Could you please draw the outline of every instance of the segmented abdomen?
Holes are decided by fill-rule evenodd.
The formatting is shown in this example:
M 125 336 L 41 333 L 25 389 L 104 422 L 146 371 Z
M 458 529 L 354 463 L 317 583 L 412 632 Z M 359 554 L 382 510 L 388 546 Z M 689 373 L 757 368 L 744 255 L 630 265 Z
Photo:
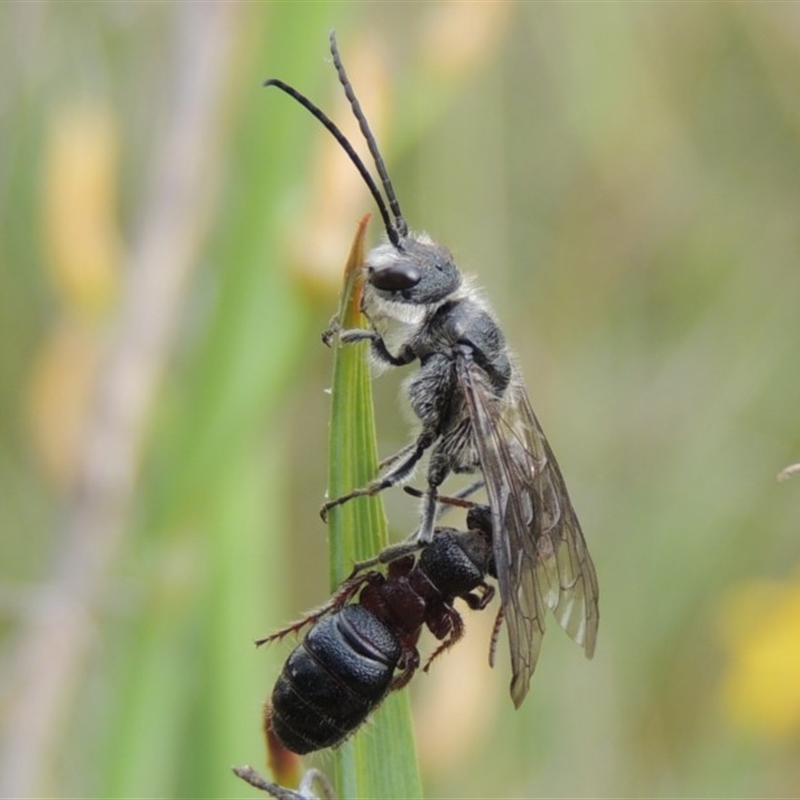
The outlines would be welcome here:
M 401 643 L 374 614 L 358 604 L 346 606 L 336 613 L 322 619 L 311 628 L 304 639 L 288 658 L 274 688 L 270 704 L 269 726 L 288 749 L 300 755 L 338 744 L 356 729 L 382 700 L 387 692 L 401 655 Z

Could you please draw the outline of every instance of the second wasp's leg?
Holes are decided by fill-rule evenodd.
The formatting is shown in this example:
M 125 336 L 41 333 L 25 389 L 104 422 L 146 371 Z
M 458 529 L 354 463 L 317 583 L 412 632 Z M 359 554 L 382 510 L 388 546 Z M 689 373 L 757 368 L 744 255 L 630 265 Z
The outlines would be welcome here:
M 481 478 L 477 480 L 458 491 L 452 497 L 458 500 L 465 500 L 485 486 L 485 480 Z
M 490 667 L 494 667 L 496 650 L 500 632 L 504 618 L 504 610 L 502 602 L 496 616 L 490 640 L 489 663 Z
M 451 647 L 463 637 L 464 631 L 463 619 L 451 605 L 445 604 L 440 614 L 427 620 L 428 627 L 436 637 L 442 640 L 442 644 L 433 652 L 424 666 L 423 671 L 427 672 L 434 660 Z
M 476 491 L 485 483 L 482 480 L 469 486 L 465 489 L 453 495 L 445 495 L 437 494 L 437 501 L 440 507 L 436 510 L 436 520 L 446 511 L 448 507 L 454 507 L 461 508 L 471 511 L 476 508 L 481 507 L 481 505 L 463 498 Z M 426 493 L 414 487 L 409 486 L 405 486 L 404 491 L 411 496 L 420 499 L 427 497 Z
M 315 623 L 320 619 L 330 613 L 341 608 L 348 603 L 364 584 L 374 580 L 376 576 L 381 577 L 379 573 L 369 573 L 357 576 L 354 572 L 349 578 L 342 583 L 336 592 L 327 603 L 309 612 L 301 619 L 283 628 L 268 636 L 257 639 L 254 644 L 258 647 L 280 639 L 290 633 L 297 633 L 304 627 Z
M 460 596 L 472 610 L 483 610 L 491 601 L 495 594 L 495 589 L 484 581 L 478 586 L 476 591 L 466 593 Z

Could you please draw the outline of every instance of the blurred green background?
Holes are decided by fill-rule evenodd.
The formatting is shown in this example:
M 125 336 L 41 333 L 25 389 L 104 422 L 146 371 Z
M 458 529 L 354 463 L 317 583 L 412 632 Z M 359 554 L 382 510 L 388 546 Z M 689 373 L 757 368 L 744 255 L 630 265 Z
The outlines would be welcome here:
M 317 337 L 335 308 L 340 274 L 357 221 L 372 204 L 354 169 L 311 117 L 260 81 L 281 76 L 347 122 L 327 48 L 327 31 L 336 28 L 345 63 L 384 149 L 406 217 L 452 248 L 463 270 L 475 274 L 498 311 L 581 518 L 602 587 L 600 637 L 592 663 L 552 623 L 529 698 L 520 712 L 511 709 L 504 638 L 494 672 L 485 664 L 493 614 L 468 614 L 466 639 L 410 687 L 425 787 L 429 797 L 797 797 L 800 780 L 800 476 L 778 484 L 775 474 L 800 458 L 800 9 L 796 4 L 210 3 L 100 3 L 0 4 L 0 797 L 255 797 L 229 773 L 232 763 L 264 764 L 259 712 L 291 644 L 255 651 L 251 642 L 327 597 L 325 529 L 316 515 L 324 490 L 330 356 Z M 379 439 L 386 455 L 408 440 L 409 424 L 393 373 L 376 382 Z M 386 499 L 397 538 L 414 526 L 415 505 L 399 491 Z

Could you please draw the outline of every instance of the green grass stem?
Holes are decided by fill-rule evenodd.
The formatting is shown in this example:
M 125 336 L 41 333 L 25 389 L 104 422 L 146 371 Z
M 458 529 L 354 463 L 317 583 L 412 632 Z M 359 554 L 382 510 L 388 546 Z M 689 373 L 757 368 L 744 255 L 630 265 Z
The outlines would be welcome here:
M 344 798 L 421 798 L 422 792 L 412 731 L 408 697 L 404 691 L 391 695 L 360 731 L 334 753 L 337 796 Z M 336 497 L 371 481 L 377 473 L 378 464 L 371 383 L 368 360 L 368 342 L 348 345 L 335 344 L 329 446 L 329 497 Z M 387 525 L 381 497 L 377 496 L 361 498 L 331 510 L 328 520 L 331 587 L 335 589 L 351 571 L 354 563 L 372 556 L 388 544 Z M 338 318 L 343 329 L 363 327 L 364 321 L 360 309 L 365 234 L 369 216 L 365 216 L 360 222 L 346 266 L 344 284 Z

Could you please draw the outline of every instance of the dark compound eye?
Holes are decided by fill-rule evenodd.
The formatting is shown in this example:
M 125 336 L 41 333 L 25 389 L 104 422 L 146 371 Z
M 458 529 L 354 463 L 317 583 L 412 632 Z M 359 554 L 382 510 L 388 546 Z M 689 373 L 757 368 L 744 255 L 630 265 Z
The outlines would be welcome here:
M 379 269 L 375 269 L 369 276 L 369 282 L 377 289 L 387 291 L 399 291 L 411 288 L 419 282 L 421 277 L 418 269 L 408 264 L 396 265 Z

